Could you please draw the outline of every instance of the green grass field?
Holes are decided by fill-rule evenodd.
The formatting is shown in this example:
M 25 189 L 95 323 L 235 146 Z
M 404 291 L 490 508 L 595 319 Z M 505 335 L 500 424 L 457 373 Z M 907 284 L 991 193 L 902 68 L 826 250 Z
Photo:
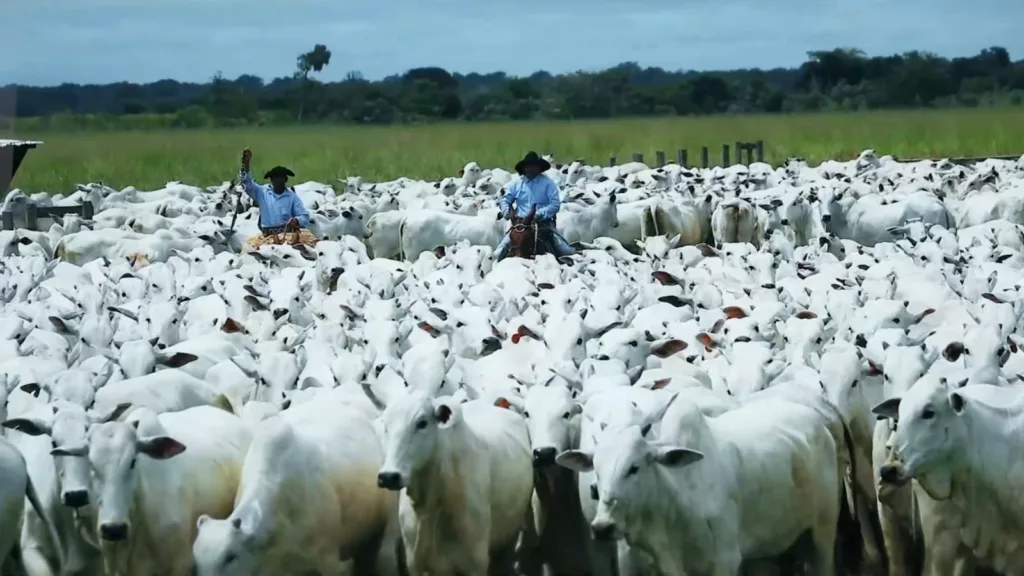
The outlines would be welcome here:
M 1007 108 L 825 114 L 610 120 L 606 121 L 480 124 L 376 127 L 318 126 L 208 130 L 180 130 L 104 132 L 15 132 L 17 139 L 42 139 L 45 144 L 29 154 L 12 185 L 25 191 L 68 192 L 76 183 L 103 182 L 118 189 L 131 184 L 141 189 L 155 189 L 173 180 L 209 186 L 232 178 L 242 147 L 252 146 L 256 171 L 281 163 L 294 169 L 298 181 L 314 180 L 330 183 L 344 176 L 359 175 L 371 181 L 405 176 L 432 179 L 453 174 L 467 162 L 474 159 L 484 167 L 502 166 L 509 169 L 528 150 L 553 153 L 560 160 L 582 159 L 604 165 L 611 153 L 626 161 L 632 152 L 642 152 L 651 164 L 656 150 L 664 150 L 671 161 L 679 148 L 688 148 L 690 163 L 698 162 L 700 146 L 710 146 L 712 162 L 720 161 L 722 143 L 764 140 L 766 161 L 776 163 L 790 156 L 803 156 L 813 163 L 827 159 L 850 159 L 865 148 L 902 157 L 978 156 L 1024 153 L 1024 108 Z

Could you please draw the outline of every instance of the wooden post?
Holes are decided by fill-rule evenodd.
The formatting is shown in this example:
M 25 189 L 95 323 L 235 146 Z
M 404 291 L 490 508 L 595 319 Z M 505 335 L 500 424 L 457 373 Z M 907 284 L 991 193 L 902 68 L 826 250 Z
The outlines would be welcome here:
M 92 201 L 86 200 L 81 207 L 81 215 L 82 219 L 87 220 L 92 220 L 94 217 L 94 207 Z
M 743 163 L 743 154 L 742 156 L 743 148 L 743 143 L 740 141 L 736 141 L 734 145 L 735 146 L 734 151 L 735 157 L 735 161 L 738 165 Z
M 666 163 L 666 159 L 665 152 L 657 149 L 656 154 L 656 163 L 658 167 L 663 167 Z
M 643 155 L 642 153 L 633 153 L 632 156 L 632 161 L 634 162 L 638 162 L 642 163 L 644 162 Z
M 730 160 L 730 146 L 727 144 L 722 144 L 722 156 L 723 162 L 722 166 L 723 168 L 727 167 L 731 165 Z
M 688 156 L 687 149 L 683 148 L 677 150 L 677 154 L 678 164 L 682 167 L 687 167 L 688 163 Z
M 616 165 L 616 156 L 613 154 L 609 156 L 609 162 L 608 167 L 612 167 Z
M 755 144 L 757 155 L 757 162 L 764 162 L 764 145 L 763 140 L 758 140 Z
M 707 146 L 702 146 L 701 152 L 701 156 L 702 168 L 709 168 L 709 150 Z
M 34 202 L 28 201 L 25 205 L 25 228 L 29 230 L 37 230 L 38 218 L 37 207 Z
M 14 213 L 10 210 L 2 212 L 2 230 L 14 230 Z

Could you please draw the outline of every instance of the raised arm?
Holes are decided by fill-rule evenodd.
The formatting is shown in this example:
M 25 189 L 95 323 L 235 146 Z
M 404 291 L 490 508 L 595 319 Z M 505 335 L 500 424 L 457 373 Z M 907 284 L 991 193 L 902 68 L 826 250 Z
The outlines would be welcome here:
M 553 180 L 548 179 L 545 191 L 546 203 L 537 209 L 537 218 L 540 220 L 551 220 L 558 212 L 560 208 L 560 200 L 558 187 Z
M 262 186 L 253 180 L 249 172 L 244 169 L 239 171 L 237 180 L 247 195 L 258 202 L 261 200 L 260 194 L 262 191 Z
M 252 154 L 251 149 L 247 148 L 242 152 L 241 163 L 241 168 L 238 175 L 237 181 L 243 188 L 246 194 L 258 202 L 261 200 L 262 186 L 256 183 L 251 176 L 251 160 Z
M 310 224 L 310 217 L 303 203 L 297 194 L 293 193 L 292 192 L 291 217 L 296 218 L 303 228 L 308 228 Z

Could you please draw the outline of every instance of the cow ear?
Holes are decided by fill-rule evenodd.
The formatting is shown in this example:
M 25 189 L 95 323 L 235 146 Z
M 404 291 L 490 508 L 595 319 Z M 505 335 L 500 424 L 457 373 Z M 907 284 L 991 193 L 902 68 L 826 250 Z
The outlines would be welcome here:
M 183 444 L 172 438 L 165 436 L 159 436 L 151 438 L 139 439 L 137 445 L 138 451 L 154 459 L 161 460 L 168 459 L 178 455 L 184 452 L 186 448 Z
M 435 408 L 435 417 L 439 428 L 445 429 L 455 425 L 458 421 L 461 414 L 460 409 L 460 405 L 451 403 L 444 400 L 435 400 L 434 406 Z
M 653 456 L 654 461 L 664 466 L 680 468 L 702 460 L 704 456 L 702 452 L 680 447 L 664 447 L 658 449 Z
M 48 435 L 51 433 L 51 424 L 37 418 L 16 418 L 5 421 L 1 424 L 3 428 L 11 429 L 31 436 Z
M 582 472 L 588 472 L 593 470 L 593 459 L 591 455 L 581 450 L 569 450 L 563 452 L 557 456 L 555 461 L 558 465 L 573 471 Z
M 964 408 L 965 404 L 965 400 L 961 393 L 953 391 L 949 395 L 949 401 L 951 406 L 955 413 L 961 414 Z
M 894 420 L 898 418 L 898 415 L 901 398 L 891 398 L 875 406 L 872 410 L 873 413 L 882 418 L 889 418 Z
M 177 352 L 162 364 L 172 368 L 179 368 L 193 362 L 198 361 L 198 356 L 183 352 Z

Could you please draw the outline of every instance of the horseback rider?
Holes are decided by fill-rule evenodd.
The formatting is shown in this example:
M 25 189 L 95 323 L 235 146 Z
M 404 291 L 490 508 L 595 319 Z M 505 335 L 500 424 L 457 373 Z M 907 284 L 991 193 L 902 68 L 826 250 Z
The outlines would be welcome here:
M 283 232 L 296 232 L 301 228 L 309 228 L 311 218 L 301 200 L 294 191 L 286 186 L 288 178 L 296 176 L 290 169 L 279 165 L 265 173 L 264 178 L 271 181 L 270 186 L 257 184 L 250 176 L 251 150 L 247 147 L 242 154 L 242 166 L 237 178 L 247 195 L 255 201 L 259 208 L 259 227 L 265 236 Z
M 551 164 L 531 151 L 514 167 L 521 178 L 510 186 L 500 205 L 501 214 L 507 219 L 512 218 L 512 205 L 515 204 L 515 213 L 518 218 L 526 218 L 534 208 L 538 235 L 557 257 L 571 256 L 575 250 L 556 232 L 556 216 L 560 208 L 559 190 L 557 184 L 543 173 L 551 168 Z M 501 260 L 507 256 L 511 245 L 510 235 L 507 233 L 495 250 L 496 260 Z

